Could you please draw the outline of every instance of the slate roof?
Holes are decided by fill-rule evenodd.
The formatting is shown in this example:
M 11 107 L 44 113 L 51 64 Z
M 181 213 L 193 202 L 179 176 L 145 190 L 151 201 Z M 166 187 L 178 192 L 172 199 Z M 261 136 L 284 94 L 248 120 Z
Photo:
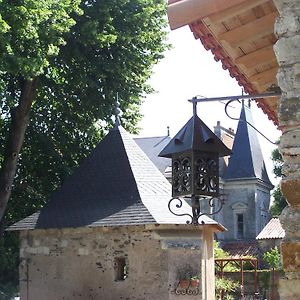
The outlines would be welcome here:
M 258 235 L 256 238 L 257 240 L 270 239 L 283 239 L 285 236 L 285 232 L 281 225 L 279 218 L 272 218 L 266 225 Z
M 157 168 L 158 168 L 160 172 L 164 174 L 164 173 L 169 166 L 171 166 L 171 159 L 157 156 L 165 146 L 170 142 L 171 138 L 170 136 L 161 136 L 159 137 L 150 137 L 138 138 L 134 138 L 134 140 L 137 144 L 146 154 Z
M 249 125 L 245 121 L 253 125 L 252 115 L 250 109 L 243 104 L 235 137 L 231 157 L 230 155 L 228 166 L 224 174 L 224 179 L 229 180 L 242 179 L 255 178 L 259 179 L 273 187 L 273 186 L 268 176 L 256 131 Z
M 175 216 L 168 211 L 168 203 L 171 197 L 171 185 L 153 164 L 146 155 L 137 145 L 126 131 L 120 126 L 116 126 L 97 146 L 70 177 L 65 181 L 59 190 L 55 192 L 49 202 L 44 206 L 42 210 L 12 225 L 8 230 L 17 230 L 80 227 L 111 226 L 153 224 L 185 224 L 187 218 Z M 201 220 L 206 224 L 213 224 L 222 229 L 216 221 L 204 216 Z M 181 212 L 191 212 L 190 206 L 184 201 Z

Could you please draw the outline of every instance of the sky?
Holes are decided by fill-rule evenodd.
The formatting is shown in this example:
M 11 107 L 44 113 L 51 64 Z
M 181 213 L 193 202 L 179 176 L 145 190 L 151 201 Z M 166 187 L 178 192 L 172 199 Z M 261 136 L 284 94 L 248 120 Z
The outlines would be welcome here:
M 147 96 L 141 109 L 144 116 L 139 124 L 141 130 L 139 136 L 143 137 L 156 136 L 163 136 L 167 134 L 167 126 L 170 126 L 170 135 L 174 136 L 192 115 L 192 105 L 188 100 L 195 96 L 213 97 L 224 96 L 241 95 L 242 89 L 234 78 L 231 78 L 228 71 L 223 69 L 221 63 L 215 61 L 211 52 L 204 49 L 200 41 L 195 39 L 188 26 L 169 32 L 168 37 L 169 41 L 172 45 L 172 49 L 165 52 L 165 58 L 154 67 L 154 73 L 149 82 L 156 92 Z M 217 102 L 211 103 L 198 103 L 197 107 L 198 115 L 212 130 L 219 120 L 222 126 L 226 128 L 232 127 L 236 132 L 237 122 L 230 119 L 226 116 L 224 109 L 224 104 Z M 253 100 L 251 107 L 255 127 L 264 133 L 270 140 L 275 141 L 279 138 L 280 133 L 275 126 L 260 109 L 256 107 Z M 272 170 L 271 152 L 275 146 L 259 136 L 261 146 L 269 176 L 273 184 L 278 184 L 278 179 L 275 179 Z M 234 103 L 232 108 L 229 109 L 229 113 L 234 117 L 239 117 L 241 106 L 239 103 Z

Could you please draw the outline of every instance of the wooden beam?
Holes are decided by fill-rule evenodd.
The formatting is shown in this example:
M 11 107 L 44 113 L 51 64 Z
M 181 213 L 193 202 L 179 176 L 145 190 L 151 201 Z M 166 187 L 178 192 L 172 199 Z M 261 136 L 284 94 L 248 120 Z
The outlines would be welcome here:
M 271 0 L 251 0 L 232 7 L 225 10 L 217 13 L 208 17 L 209 23 L 214 23 L 218 22 L 219 23 L 243 13 L 257 6 L 267 2 Z
M 267 89 L 271 87 L 273 84 L 278 85 L 276 77 L 275 77 L 273 81 L 268 82 L 264 84 L 258 85 L 260 84 L 254 84 L 254 85 L 256 88 L 258 92 L 263 93 L 267 92 Z M 274 100 L 276 103 L 275 97 Z
M 252 52 L 239 57 L 234 60 L 235 64 L 242 65 L 243 65 L 247 68 L 252 68 L 258 66 L 256 65 L 265 64 L 276 60 L 275 53 L 274 55 L 273 45 L 270 45 Z
M 168 5 L 167 13 L 168 15 L 169 23 L 171 30 L 176 29 L 185 25 L 190 24 L 195 21 L 200 20 L 213 14 L 217 13 L 234 6 L 239 4 L 248 2 L 250 0 L 183 0 L 174 2 L 172 1 Z
M 225 41 L 233 48 L 237 47 L 241 45 L 246 42 L 258 39 L 274 32 L 274 28 L 275 20 L 279 13 L 276 11 L 254 21 L 238 27 L 232 30 L 226 32 L 218 36 L 217 40 L 221 41 Z
M 278 69 L 278 67 L 274 67 L 263 72 L 253 75 L 249 77 L 249 81 L 252 83 L 255 83 L 259 85 L 265 85 L 269 83 L 271 84 L 272 83 L 276 82 L 276 76 Z

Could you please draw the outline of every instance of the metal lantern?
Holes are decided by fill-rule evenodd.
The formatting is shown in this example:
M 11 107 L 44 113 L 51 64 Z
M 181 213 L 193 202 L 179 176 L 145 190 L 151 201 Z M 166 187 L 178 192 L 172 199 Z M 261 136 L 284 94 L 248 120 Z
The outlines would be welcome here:
M 172 158 L 172 197 L 174 198 L 190 196 L 192 200 L 193 216 L 193 223 L 196 223 L 195 218 L 199 218 L 200 210 L 199 198 L 214 198 L 219 196 L 219 157 L 226 156 L 231 154 L 231 150 L 226 147 L 223 143 L 206 125 L 196 114 L 196 103 L 194 103 L 194 111 L 193 116 L 182 128 L 159 154 L 160 157 Z

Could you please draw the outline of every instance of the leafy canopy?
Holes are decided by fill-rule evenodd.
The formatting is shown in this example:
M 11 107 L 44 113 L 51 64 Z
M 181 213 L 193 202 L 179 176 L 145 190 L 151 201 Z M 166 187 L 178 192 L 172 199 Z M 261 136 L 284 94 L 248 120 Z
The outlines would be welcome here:
M 0 163 L 3 159 L 5 141 L 9 130 L 10 110 L 17 105 L 22 86 L 22 80 L 34 77 L 39 77 L 39 85 L 31 111 L 31 116 L 20 158 L 11 198 L 8 204 L 6 219 L 7 226 L 39 210 L 50 197 L 52 193 L 90 151 L 111 125 L 111 117 L 117 92 L 123 113 L 122 125 L 131 132 L 138 132 L 137 123 L 141 116 L 139 109 L 143 97 L 152 90 L 148 83 L 153 67 L 163 56 L 163 52 L 168 48 L 166 41 L 165 0 L 90 0 L 82 2 L 67 0 L 15 0 L 12 6 L 11 1 L 0 0 L 0 105 L 1 109 L 0 122 Z M 5 259 L 3 245 L 0 245 L 0 263 L 4 276 L 0 278 L 0 285 L 8 278 L 16 285 L 17 279 L 18 251 L 15 238 L 6 233 L 5 248 L 10 247 L 13 259 L 8 263 L 2 263 Z
M 66 44 L 66 42 L 63 36 L 75 24 L 75 20 L 70 16 L 73 13 L 81 14 L 82 10 L 79 8 L 80 0 L 49 0 L 45 1 L 27 0 L 18 0 L 16 1 L 0 0 L 0 72 L 15 74 L 19 74 L 25 78 L 29 78 L 37 76 L 43 73 L 44 69 L 50 65 L 49 58 L 54 56 L 59 53 L 60 46 Z

